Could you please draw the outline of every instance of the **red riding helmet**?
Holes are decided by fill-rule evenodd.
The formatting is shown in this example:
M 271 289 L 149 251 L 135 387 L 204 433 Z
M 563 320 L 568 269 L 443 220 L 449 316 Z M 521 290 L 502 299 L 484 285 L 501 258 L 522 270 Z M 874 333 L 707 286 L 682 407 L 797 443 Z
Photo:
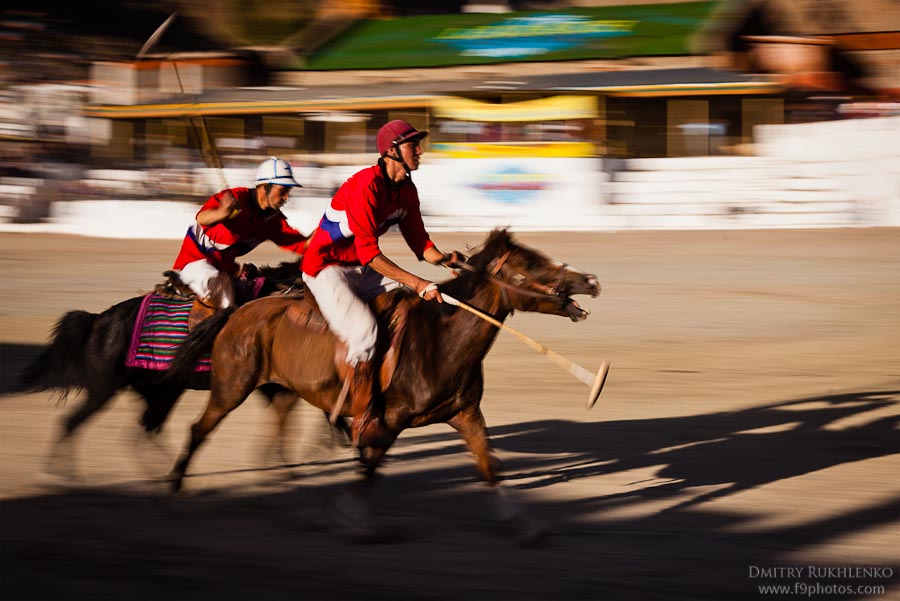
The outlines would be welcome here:
M 421 131 L 417 130 L 410 124 L 403 120 L 393 120 L 381 127 L 377 135 L 376 143 L 379 154 L 383 156 L 394 146 L 407 142 L 415 140 L 420 140 L 428 135 L 429 131 Z

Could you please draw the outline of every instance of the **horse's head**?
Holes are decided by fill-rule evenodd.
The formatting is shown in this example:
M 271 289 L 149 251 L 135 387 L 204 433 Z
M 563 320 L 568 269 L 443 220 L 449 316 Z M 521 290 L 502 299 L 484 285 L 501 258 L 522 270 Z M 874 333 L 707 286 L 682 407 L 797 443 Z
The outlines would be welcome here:
M 293 291 L 302 291 L 304 286 L 302 280 L 300 268 L 300 260 L 290 261 L 284 261 L 276 266 L 265 265 L 259 268 L 247 263 L 242 266 L 243 270 L 241 274 L 240 281 L 248 283 L 245 302 L 263 296 L 267 296 L 276 292 Z M 254 289 L 258 276 L 264 279 L 260 287 Z
M 281 283 L 292 283 L 301 278 L 300 259 L 293 261 L 283 261 L 276 266 L 265 265 L 259 268 L 253 267 L 257 273 L 248 274 L 249 277 L 254 277 L 261 276 L 275 281 Z
M 497 286 L 511 309 L 567 316 L 573 321 L 585 320 L 589 313 L 570 297 L 580 294 L 596 297 L 601 291 L 597 276 L 573 269 L 548 257 L 540 252 L 518 244 L 505 228 L 491 233 L 480 251 L 470 259 L 471 265 L 478 271 L 489 277 Z

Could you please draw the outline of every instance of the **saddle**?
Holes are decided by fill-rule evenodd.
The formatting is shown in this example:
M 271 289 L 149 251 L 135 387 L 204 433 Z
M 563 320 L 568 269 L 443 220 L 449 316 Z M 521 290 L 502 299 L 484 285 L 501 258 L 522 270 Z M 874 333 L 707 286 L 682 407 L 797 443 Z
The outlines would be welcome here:
M 408 321 L 409 312 L 415 299 L 408 295 L 387 293 L 380 295 L 368 303 L 375 316 L 379 331 L 376 345 L 375 360 L 378 370 L 381 392 L 388 388 L 398 364 L 400 352 Z M 305 295 L 303 298 L 291 304 L 286 313 L 287 319 L 297 325 L 316 333 L 326 333 L 329 329 L 328 324 L 321 312 L 313 295 Z M 346 347 L 339 341 L 338 356 L 345 356 Z
M 163 281 L 155 286 L 153 292 L 158 295 L 167 298 L 178 300 L 189 300 L 197 298 L 195 294 L 180 278 L 178 272 L 172 270 L 168 270 L 162 273 L 166 277 Z
M 165 280 L 154 287 L 154 293 L 162 297 L 174 300 L 189 301 L 193 302 L 188 319 L 188 331 L 192 331 L 200 323 L 212 315 L 216 310 L 216 308 L 203 303 L 197 296 L 181 279 L 177 271 L 172 270 L 168 270 L 163 273 Z
M 188 326 L 189 331 L 216 312 L 218 308 L 198 297 L 181 279 L 177 271 L 169 270 L 162 272 L 166 279 L 154 287 L 154 293 L 165 298 L 193 302 L 189 317 Z M 236 304 L 240 305 L 263 296 L 266 280 L 257 267 L 248 263 L 243 266 L 239 276 L 230 276 L 230 283 L 233 289 Z M 301 298 L 304 294 L 304 287 L 299 276 L 291 283 L 275 282 L 274 290 L 267 295 L 281 295 Z M 215 297 L 216 290 L 210 295 Z

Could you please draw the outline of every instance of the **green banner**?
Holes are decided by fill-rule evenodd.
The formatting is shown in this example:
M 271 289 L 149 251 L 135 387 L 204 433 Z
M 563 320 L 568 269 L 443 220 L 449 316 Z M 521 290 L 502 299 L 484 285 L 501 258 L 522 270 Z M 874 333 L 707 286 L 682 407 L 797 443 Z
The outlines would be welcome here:
M 501 14 L 467 14 L 413 17 L 385 20 L 363 20 L 339 37 L 319 49 L 301 68 L 315 70 L 363 69 L 430 67 L 507 62 L 594 59 L 611 59 L 635 56 L 668 56 L 693 54 L 692 41 L 722 0 L 682 3 L 520 12 Z

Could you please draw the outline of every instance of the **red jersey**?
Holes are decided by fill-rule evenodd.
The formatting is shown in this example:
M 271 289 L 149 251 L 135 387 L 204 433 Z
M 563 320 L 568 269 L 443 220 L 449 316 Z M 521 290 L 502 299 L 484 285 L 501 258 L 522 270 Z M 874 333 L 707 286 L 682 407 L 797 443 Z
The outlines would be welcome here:
M 201 225 L 195 222 L 189 229 L 172 268 L 180 270 L 187 264 L 204 258 L 218 269 L 231 274 L 236 270 L 236 257 L 247 254 L 262 242 L 268 240 L 289 251 L 303 255 L 306 237 L 288 224 L 284 215 L 278 209 L 261 210 L 256 202 L 255 191 L 244 187 L 237 187 L 229 190 L 237 201 L 236 211 L 223 221 L 213 225 Z M 220 200 L 227 191 L 223 190 L 209 198 L 197 213 L 220 207 Z
M 410 179 L 398 187 L 385 177 L 383 164 L 379 163 L 355 174 L 342 185 L 333 198 L 310 241 L 303 262 L 302 271 L 314 277 L 329 265 L 351 266 L 368 264 L 372 259 L 381 253 L 377 239 L 393 225 L 397 224 L 409 247 L 421 261 L 426 249 L 434 246 L 424 227 L 420 211 L 418 194 L 415 186 Z

